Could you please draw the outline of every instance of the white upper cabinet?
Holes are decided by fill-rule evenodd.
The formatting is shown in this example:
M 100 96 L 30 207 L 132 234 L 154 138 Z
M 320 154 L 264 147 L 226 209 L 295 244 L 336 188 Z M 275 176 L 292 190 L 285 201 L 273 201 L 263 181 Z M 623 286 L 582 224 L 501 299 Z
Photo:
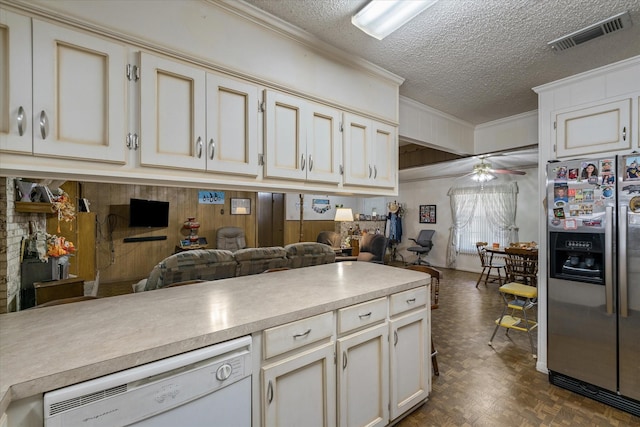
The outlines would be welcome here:
M 0 46 L 7 47 L 0 50 L 0 151 L 32 153 L 32 130 L 31 113 L 32 109 L 31 42 L 31 19 L 27 17 L 2 10 L 0 14 Z
M 258 90 L 256 86 L 207 72 L 203 69 L 152 55 L 141 53 L 141 110 L 140 157 L 142 165 L 230 173 L 257 176 L 257 166 Z
M 340 122 L 341 112 L 335 109 L 306 101 L 300 98 L 267 90 L 265 94 L 266 113 L 265 118 L 265 178 L 283 178 L 304 181 L 311 181 L 337 184 L 340 180 L 339 168 L 340 136 Z
M 206 166 L 206 111 L 205 106 L 206 74 L 204 70 L 164 58 L 142 53 L 140 63 L 140 163 L 146 166 L 159 166 L 183 169 L 204 170 Z
M 396 131 L 394 127 L 352 114 L 345 113 L 344 126 L 344 184 L 384 187 L 395 187 L 397 179 L 397 160 L 397 142 Z
M 98 37 L 33 19 L 33 111 L 31 117 L 33 133 L 33 154 L 55 157 L 86 159 L 104 162 L 125 163 L 127 151 L 125 145 L 127 118 L 127 82 L 126 73 L 127 49 L 124 45 Z
M 258 89 L 255 85 L 242 82 L 211 73 L 207 73 L 207 170 L 256 176 L 258 171 Z
M 562 112 L 556 115 L 556 154 L 558 158 L 579 156 L 588 154 L 607 153 L 627 150 L 631 148 L 631 99 L 628 98 L 612 102 L 602 103 L 584 108 Z

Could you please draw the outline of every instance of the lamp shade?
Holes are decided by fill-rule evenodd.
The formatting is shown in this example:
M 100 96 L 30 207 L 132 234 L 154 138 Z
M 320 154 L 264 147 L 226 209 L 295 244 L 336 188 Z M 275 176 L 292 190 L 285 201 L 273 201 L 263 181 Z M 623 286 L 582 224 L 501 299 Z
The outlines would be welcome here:
M 352 209 L 350 208 L 337 208 L 336 210 L 336 214 L 334 220 L 335 221 L 354 221 Z

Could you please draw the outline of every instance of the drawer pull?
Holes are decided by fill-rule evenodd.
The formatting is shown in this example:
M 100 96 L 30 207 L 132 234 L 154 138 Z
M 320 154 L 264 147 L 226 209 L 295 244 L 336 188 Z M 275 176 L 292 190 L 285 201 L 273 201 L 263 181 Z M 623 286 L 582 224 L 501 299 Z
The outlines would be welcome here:
M 408 304 L 412 304 L 416 302 L 416 298 L 410 298 L 412 299 L 407 299 L 406 302 Z
M 203 157 L 202 156 L 203 146 L 202 138 L 200 137 L 199 136 L 196 142 L 197 156 L 199 158 Z
M 44 110 L 42 110 L 40 114 L 39 123 L 41 136 L 43 140 L 46 140 L 48 134 L 49 128 L 49 122 L 46 114 Z
M 294 339 L 301 338 L 305 337 L 309 335 L 311 331 L 311 329 L 309 328 L 303 333 L 301 333 L 293 335 L 293 337 Z
M 272 402 L 274 393 L 273 392 L 273 385 L 271 380 L 270 379 L 268 383 L 267 394 L 267 403 L 269 404 Z
M 372 313 L 371 311 L 370 312 L 363 314 L 361 314 L 360 313 L 359 318 L 363 318 L 370 317 Z
M 18 130 L 19 136 L 23 136 L 25 132 L 26 122 L 26 115 L 24 110 L 22 106 L 20 106 L 18 110 L 17 120 Z

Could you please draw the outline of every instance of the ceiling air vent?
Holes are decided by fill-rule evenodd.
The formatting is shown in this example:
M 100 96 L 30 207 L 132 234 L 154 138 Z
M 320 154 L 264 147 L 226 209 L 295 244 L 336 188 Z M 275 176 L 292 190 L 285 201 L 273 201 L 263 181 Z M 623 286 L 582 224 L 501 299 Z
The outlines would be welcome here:
M 632 25 L 630 14 L 626 11 L 567 35 L 547 43 L 554 51 L 562 51 L 586 42 L 595 38 L 627 28 Z

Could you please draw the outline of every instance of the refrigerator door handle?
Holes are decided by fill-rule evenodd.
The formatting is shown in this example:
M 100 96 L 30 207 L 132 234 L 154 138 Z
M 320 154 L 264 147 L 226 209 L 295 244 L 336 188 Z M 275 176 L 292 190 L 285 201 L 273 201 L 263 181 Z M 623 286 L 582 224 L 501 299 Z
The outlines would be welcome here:
M 628 207 L 625 205 L 620 206 L 619 231 L 619 270 L 618 275 L 619 279 L 620 305 L 620 313 L 621 317 L 628 317 L 628 295 L 627 250 L 627 242 L 628 212 Z
M 613 209 L 611 206 L 607 206 L 605 212 L 605 219 L 606 223 L 605 232 L 605 248 L 607 248 L 605 259 L 605 288 L 606 308 L 607 314 L 613 314 L 613 263 L 612 261 L 613 257 L 610 248 L 613 248 Z

